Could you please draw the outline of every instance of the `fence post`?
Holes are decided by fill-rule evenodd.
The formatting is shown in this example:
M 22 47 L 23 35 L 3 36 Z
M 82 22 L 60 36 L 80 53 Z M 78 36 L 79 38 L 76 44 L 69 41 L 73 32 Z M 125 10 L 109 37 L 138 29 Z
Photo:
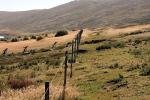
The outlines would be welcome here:
M 5 56 L 7 54 L 8 48 L 7 48 L 3 50 L 3 55 Z
M 55 45 L 56 47 L 57 42 L 55 42 L 52 46 L 51 48 L 54 49 Z
M 45 82 L 45 100 L 49 100 L 49 82 Z
M 67 72 L 68 64 L 67 66 L 68 62 L 68 51 L 66 51 L 65 54 L 65 61 L 64 74 L 64 80 L 63 89 L 62 100 L 65 100 L 65 92 L 67 80 Z
M 79 33 L 79 44 L 81 42 L 82 32 L 83 34 L 83 29 L 81 29 Z
M 64 86 L 63 84 L 64 88 L 66 86 L 67 74 L 68 62 L 68 51 L 66 51 L 65 54 L 65 61 L 64 74 Z
M 27 50 L 28 46 L 25 46 L 22 53 L 23 55 L 26 51 L 27 53 Z
M 78 42 L 76 42 L 77 40 L 75 37 L 74 45 L 74 62 L 76 62 L 76 58 L 77 48 L 76 49 L 77 45 L 76 43 Z
M 71 70 L 70 74 L 70 78 L 72 78 L 72 73 L 73 75 L 72 69 L 74 61 L 74 39 L 72 42 L 72 47 L 71 60 L 71 67 L 70 72 Z
M 79 38 L 79 34 L 77 34 L 77 56 L 79 52 L 79 42 L 80 42 Z

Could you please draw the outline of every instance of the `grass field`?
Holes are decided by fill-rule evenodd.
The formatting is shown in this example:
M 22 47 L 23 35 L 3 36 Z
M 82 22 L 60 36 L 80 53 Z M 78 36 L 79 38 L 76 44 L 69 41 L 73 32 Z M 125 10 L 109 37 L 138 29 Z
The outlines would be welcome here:
M 117 29 L 117 28 L 112 29 L 112 28 L 93 29 L 90 31 L 85 31 L 84 36 L 89 36 L 83 38 L 80 46 L 80 50 L 85 50 L 86 52 L 78 54 L 77 61 L 73 66 L 73 78 L 69 78 L 70 65 L 68 69 L 67 88 L 67 96 L 68 100 L 131 100 L 149 100 L 150 94 L 150 25 L 140 25 L 138 26 L 133 26 L 122 28 Z M 60 96 L 62 91 L 63 77 L 63 69 L 64 53 L 67 49 L 71 53 L 71 47 L 65 48 L 65 43 L 62 42 L 61 44 L 57 46 L 54 50 L 49 50 L 49 48 L 44 47 L 37 50 L 35 51 L 37 52 L 26 55 L 22 55 L 18 53 L 5 56 L 0 56 L 0 76 L 1 100 L 42 100 L 44 93 L 44 82 L 48 81 L 52 82 L 52 87 L 49 89 L 52 90 L 52 99 L 56 99 Z M 27 85 L 27 88 L 19 88 L 18 83 L 15 83 L 15 81 L 24 81 L 25 85 L 22 86 Z M 73 38 L 72 36 L 70 40 Z M 88 35 L 85 34 L 88 33 Z M 47 42 L 44 43 L 47 44 Z

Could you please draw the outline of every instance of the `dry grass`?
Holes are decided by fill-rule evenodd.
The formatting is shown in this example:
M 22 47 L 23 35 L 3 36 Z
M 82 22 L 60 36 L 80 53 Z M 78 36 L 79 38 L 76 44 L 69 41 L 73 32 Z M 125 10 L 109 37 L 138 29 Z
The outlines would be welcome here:
M 69 34 L 61 37 L 48 37 L 43 39 L 39 41 L 33 40 L 22 41 L 16 42 L 4 42 L 0 43 L 0 54 L 4 49 L 8 48 L 8 52 L 22 52 L 23 48 L 23 47 L 28 46 L 29 46 L 29 49 L 34 49 L 38 48 L 38 49 L 47 47 L 51 47 L 51 45 L 52 45 L 56 42 L 59 44 L 66 43 L 72 41 L 73 38 L 75 38 L 75 35 L 79 32 L 77 31 L 70 31 Z M 87 34 L 83 34 L 83 38 L 87 37 L 88 35 L 91 31 L 85 29 L 84 33 L 85 33 Z
M 12 90 L 10 89 L 6 91 L 2 92 L 2 94 L 0 98 L 0 100 L 43 100 L 44 98 L 44 86 L 34 87 L 36 86 L 32 86 L 24 89 L 18 90 Z M 63 88 L 62 90 L 62 86 L 53 86 L 51 87 L 50 88 L 50 93 L 53 93 L 51 94 L 50 95 L 51 99 L 53 100 L 57 99 L 61 96 Z M 67 87 L 66 90 L 66 97 L 70 99 L 70 100 L 76 98 L 79 94 L 76 90 L 76 89 L 71 87 Z

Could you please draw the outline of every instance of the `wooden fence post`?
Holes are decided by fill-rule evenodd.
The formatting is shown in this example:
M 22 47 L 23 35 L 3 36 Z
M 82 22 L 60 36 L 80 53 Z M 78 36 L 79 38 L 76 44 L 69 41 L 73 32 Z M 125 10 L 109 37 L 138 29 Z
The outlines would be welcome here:
M 71 59 L 71 63 L 70 72 L 71 70 L 70 74 L 70 78 L 72 78 L 73 71 L 72 73 L 73 69 L 72 66 L 73 68 L 74 58 L 74 39 L 72 42 L 72 48 Z
M 1 54 L 5 56 L 7 54 L 8 48 L 7 48 L 3 50 L 3 54 Z
M 64 82 L 63 86 L 66 86 L 67 77 L 67 73 L 68 63 L 68 51 L 66 51 L 65 54 L 65 61 L 64 74 Z
M 65 92 L 67 80 L 67 74 L 68 62 L 68 52 L 66 50 L 65 55 L 65 61 L 64 74 L 64 78 L 63 89 L 62 100 L 65 100 Z
M 45 82 L 45 100 L 49 100 L 49 82 Z
M 80 42 L 79 38 L 79 34 L 77 34 L 77 56 L 79 52 L 79 42 Z
M 74 62 L 76 62 L 76 58 L 77 48 L 76 49 L 77 45 L 76 42 L 77 44 L 77 39 L 75 37 L 74 46 Z
M 83 29 L 81 29 L 79 33 L 79 44 L 81 42 L 82 32 L 83 34 Z
M 28 46 L 25 46 L 22 53 L 23 55 L 26 51 L 27 53 L 27 50 Z
M 51 48 L 54 49 L 55 45 L 56 47 L 57 42 L 55 42 L 52 46 Z

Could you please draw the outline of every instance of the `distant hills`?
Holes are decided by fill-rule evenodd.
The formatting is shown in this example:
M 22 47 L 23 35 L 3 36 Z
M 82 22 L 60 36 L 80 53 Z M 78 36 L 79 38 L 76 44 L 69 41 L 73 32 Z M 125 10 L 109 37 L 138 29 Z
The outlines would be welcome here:
M 92 27 L 109 26 L 113 26 L 115 25 L 122 26 L 130 24 L 136 24 L 149 23 L 150 21 L 150 0 L 76 0 L 71 2 L 51 9 L 36 10 L 17 12 L 0 12 L 0 31 L 3 30 L 15 31 L 26 32 L 48 32 L 52 30 L 66 29 L 72 29 L 76 28 L 85 27 L 91 28 Z

